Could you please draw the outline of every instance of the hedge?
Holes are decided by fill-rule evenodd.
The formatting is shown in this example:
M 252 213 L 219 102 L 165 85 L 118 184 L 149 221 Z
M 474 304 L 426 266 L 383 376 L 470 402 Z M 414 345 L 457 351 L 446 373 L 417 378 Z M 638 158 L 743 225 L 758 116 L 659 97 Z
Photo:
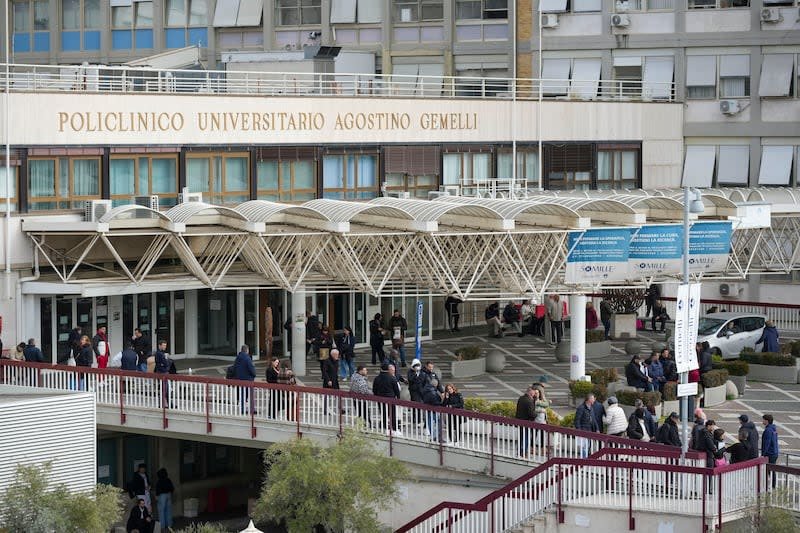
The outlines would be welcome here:
M 472 360 L 477 359 L 483 356 L 483 353 L 481 347 L 476 345 L 467 346 L 460 348 L 455 351 L 455 355 L 461 360 Z
M 635 400 L 638 399 L 642 400 L 645 406 L 653 405 L 654 406 L 661 403 L 661 393 L 656 391 L 652 392 L 635 391 L 621 390 L 616 393 L 616 396 L 620 404 L 631 406 L 635 405 Z
M 727 370 L 730 376 L 746 376 L 749 372 L 749 366 L 747 362 L 743 360 L 732 360 L 728 361 L 715 361 L 711 364 L 714 370 L 721 369 Z
M 703 387 L 708 388 L 718 387 L 723 385 L 727 382 L 729 375 L 728 370 L 724 369 L 720 369 L 716 370 L 711 370 L 702 375 Z
M 796 362 L 797 358 L 793 355 L 789 354 L 784 354 L 769 352 L 755 352 L 746 350 L 741 352 L 740 356 L 740 360 L 750 364 L 757 364 L 769 366 L 780 366 L 791 367 L 796 366 Z
M 616 368 L 607 368 L 605 369 L 596 369 L 591 371 L 590 374 L 592 383 L 606 386 L 610 383 L 615 383 L 618 379 L 618 373 Z
M 607 388 L 605 384 L 594 383 L 585 381 L 570 381 L 569 386 L 571 397 L 574 399 L 583 399 L 588 394 L 593 394 L 598 401 L 602 402 L 606 400 L 607 396 Z
M 516 402 L 512 401 L 492 401 L 477 397 L 471 397 L 464 400 L 466 410 L 511 418 L 515 418 L 516 412 Z M 558 425 L 560 419 L 556 412 L 548 407 L 546 415 L 548 424 Z

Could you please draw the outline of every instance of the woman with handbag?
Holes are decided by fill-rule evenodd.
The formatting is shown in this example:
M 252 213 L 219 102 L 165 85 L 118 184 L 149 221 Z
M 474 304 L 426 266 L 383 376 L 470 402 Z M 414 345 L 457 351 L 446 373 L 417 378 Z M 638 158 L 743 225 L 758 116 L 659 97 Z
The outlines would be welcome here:
M 296 421 L 296 393 L 293 391 L 286 391 L 280 408 L 286 410 L 286 417 L 288 421 Z M 296 380 L 289 361 L 285 360 L 281 365 L 278 377 L 278 383 L 283 385 L 296 386 Z
M 334 347 L 333 339 L 327 326 L 323 326 L 319 333 L 315 338 L 313 342 L 320 366 L 321 373 L 324 365 L 324 361 L 328 359 L 330 354 L 330 350 Z

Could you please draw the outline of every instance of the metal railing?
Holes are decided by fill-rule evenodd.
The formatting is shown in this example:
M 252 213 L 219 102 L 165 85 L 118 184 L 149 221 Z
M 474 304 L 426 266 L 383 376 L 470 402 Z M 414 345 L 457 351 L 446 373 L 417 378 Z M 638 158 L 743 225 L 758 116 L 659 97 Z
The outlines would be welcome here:
M 674 101 L 674 83 L 633 80 L 609 80 L 581 81 L 565 79 L 488 78 L 479 77 L 364 74 L 337 74 L 266 72 L 219 70 L 171 70 L 118 66 L 79 66 L 10 64 L 8 80 L 5 74 L 5 64 L 0 64 L 0 88 L 4 91 L 9 84 L 12 91 L 25 92 L 123 93 L 296 96 L 439 98 L 472 98 L 502 100 L 534 100 L 539 98 L 539 88 L 543 93 L 543 98 L 583 101 Z
M 664 450 L 664 445 L 463 410 L 429 406 L 420 403 L 373 396 L 361 396 L 345 391 L 193 376 L 146 373 L 14 361 L 0 359 L 0 383 L 59 390 L 85 390 L 94 392 L 98 405 L 119 410 L 119 425 L 125 426 L 129 414 L 141 414 L 142 408 L 161 415 L 163 429 L 168 429 L 171 418 L 189 414 L 205 418 L 206 434 L 215 434 L 215 424 L 235 420 L 249 423 L 251 439 L 258 439 L 258 431 L 276 424 L 300 434 L 309 429 L 326 429 L 339 434 L 348 429 L 358 429 L 375 438 L 388 439 L 390 456 L 394 441 L 438 448 L 440 466 L 444 464 L 444 450 L 464 452 L 484 459 L 492 476 L 498 460 L 533 466 L 553 457 L 581 458 L 606 448 Z
M 564 507 L 572 502 L 597 508 L 627 512 L 628 529 L 635 529 L 635 512 L 679 513 L 699 518 L 699 531 L 721 530 L 726 517 L 738 517 L 737 513 L 754 508 L 759 496 L 767 487 L 765 477 L 765 458 L 754 459 L 746 462 L 712 469 L 698 466 L 678 464 L 680 454 L 678 450 L 651 451 L 603 449 L 590 459 L 553 458 L 523 476 L 474 503 L 443 502 L 398 529 L 398 533 L 444 531 L 451 533 L 503 532 L 519 526 L 548 509 L 554 509 L 559 523 L 564 523 Z

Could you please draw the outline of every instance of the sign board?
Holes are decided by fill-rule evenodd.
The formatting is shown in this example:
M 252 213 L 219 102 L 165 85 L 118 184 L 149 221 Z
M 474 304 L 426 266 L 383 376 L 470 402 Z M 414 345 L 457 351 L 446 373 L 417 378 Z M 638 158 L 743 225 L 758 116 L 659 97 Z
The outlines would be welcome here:
M 421 359 L 422 352 L 421 345 L 423 314 L 423 301 L 419 300 L 417 303 L 416 316 L 416 322 L 415 345 L 415 356 L 417 359 Z
M 629 251 L 629 272 L 632 278 L 666 274 L 673 274 L 681 272 L 682 266 L 682 252 L 683 230 L 682 225 L 676 224 L 643 226 L 632 234 Z
M 692 396 L 697 395 L 698 391 L 698 384 L 695 382 L 691 383 L 679 383 L 677 389 L 677 397 Z
M 731 246 L 732 222 L 697 222 L 692 225 L 690 232 L 689 254 L 690 272 L 708 272 L 724 270 L 727 264 Z
M 741 215 L 729 218 L 733 221 L 733 227 L 737 230 L 759 228 L 767 228 L 771 227 L 771 211 L 772 205 L 768 203 L 754 203 L 737 204 L 737 209 Z
M 697 338 L 697 330 L 699 318 L 700 296 L 701 285 L 697 283 L 692 284 L 681 284 L 678 288 L 675 318 L 675 362 L 679 373 L 687 372 L 699 368 L 695 346 Z
M 628 278 L 628 260 L 631 236 L 631 231 L 627 228 L 620 229 L 594 229 L 578 232 L 570 232 L 568 238 L 568 250 L 565 277 L 565 283 L 570 284 L 592 283 L 624 280 Z

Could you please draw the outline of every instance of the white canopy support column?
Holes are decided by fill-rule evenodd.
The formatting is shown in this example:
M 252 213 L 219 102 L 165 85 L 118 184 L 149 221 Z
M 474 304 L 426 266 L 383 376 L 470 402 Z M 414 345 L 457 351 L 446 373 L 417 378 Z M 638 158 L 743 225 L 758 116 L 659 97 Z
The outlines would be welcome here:
M 586 355 L 586 307 L 587 297 L 583 294 L 575 294 L 570 296 L 570 352 L 571 356 L 570 363 L 570 380 L 577 380 L 583 378 L 586 374 L 585 353 Z
M 291 356 L 293 372 L 298 376 L 305 376 L 306 372 L 306 327 L 305 323 L 306 313 L 306 295 L 305 288 L 301 286 L 295 289 L 291 294 L 291 305 L 293 326 L 291 330 L 292 334 L 291 352 Z

